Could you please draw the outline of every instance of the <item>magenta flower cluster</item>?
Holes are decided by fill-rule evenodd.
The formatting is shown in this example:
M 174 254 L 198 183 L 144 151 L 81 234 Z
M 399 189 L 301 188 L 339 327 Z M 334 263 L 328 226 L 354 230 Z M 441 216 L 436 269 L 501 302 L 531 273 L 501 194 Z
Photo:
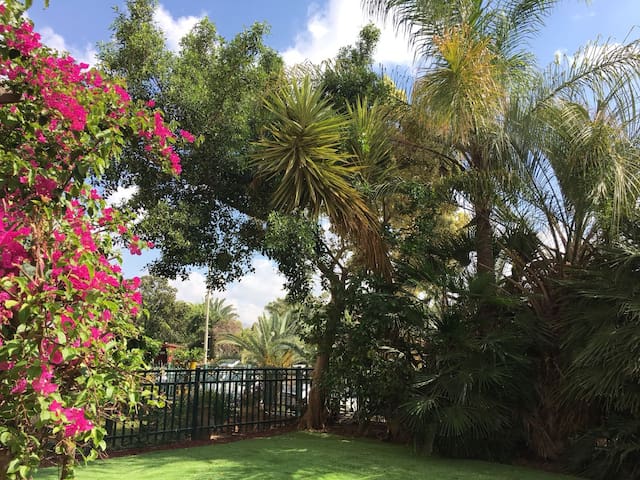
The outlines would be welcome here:
M 0 472 L 0 478 L 5 474 L 27 475 L 45 445 L 52 442 L 61 454 L 77 443 L 96 449 L 102 445 L 104 415 L 118 415 L 134 407 L 141 395 L 135 376 L 142 363 L 142 355 L 129 347 L 127 340 L 138 334 L 132 320 L 140 313 L 139 279 L 125 279 L 122 274 L 115 242 L 122 241 L 135 255 L 153 245 L 130 232 L 128 217 L 108 205 L 97 191 L 84 183 L 87 172 L 101 173 L 121 152 L 125 142 L 144 143 L 150 161 L 158 162 L 166 171 L 177 175 L 182 169 L 176 147 L 196 140 L 190 133 L 181 130 L 176 135 L 152 102 L 141 104 L 132 100 L 122 84 L 103 78 L 100 73 L 43 47 L 30 21 L 25 21 L 16 0 L 7 0 L 0 5 L 0 78 L 6 87 L 21 96 L 21 102 L 0 106 L 0 309 L 0 452 L 10 452 L 15 472 Z

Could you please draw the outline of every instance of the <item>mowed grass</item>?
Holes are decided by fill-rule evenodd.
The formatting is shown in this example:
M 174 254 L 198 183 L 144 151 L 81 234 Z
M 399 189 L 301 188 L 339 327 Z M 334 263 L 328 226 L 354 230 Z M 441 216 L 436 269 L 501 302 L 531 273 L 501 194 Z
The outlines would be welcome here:
M 416 455 L 406 447 L 363 439 L 354 439 L 319 433 L 296 432 L 267 438 L 260 438 L 210 446 L 158 451 L 135 456 L 123 457 L 93 462 L 77 469 L 77 480 L 249 480 L 291 479 L 344 480 L 366 479 L 397 480 L 415 479 L 448 480 L 567 480 L 575 477 L 547 473 L 519 467 L 474 461 L 439 459 Z M 35 477 L 36 480 L 57 480 L 57 469 L 42 469 Z

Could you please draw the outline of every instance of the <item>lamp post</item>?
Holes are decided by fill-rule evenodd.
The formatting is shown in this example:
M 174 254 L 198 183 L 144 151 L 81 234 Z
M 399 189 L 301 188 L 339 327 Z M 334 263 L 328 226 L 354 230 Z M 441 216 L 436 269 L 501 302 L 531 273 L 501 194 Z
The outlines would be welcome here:
M 210 304 L 210 291 L 207 285 L 207 289 L 205 297 L 205 318 L 204 341 L 204 367 L 207 368 L 208 358 L 209 329 Z

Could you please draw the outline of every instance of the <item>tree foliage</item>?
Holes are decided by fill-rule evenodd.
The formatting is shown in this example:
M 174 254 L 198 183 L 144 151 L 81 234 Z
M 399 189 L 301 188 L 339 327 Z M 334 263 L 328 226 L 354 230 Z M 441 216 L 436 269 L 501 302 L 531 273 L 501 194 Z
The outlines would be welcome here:
M 129 205 L 135 209 L 144 208 L 148 213 L 138 227 L 143 237 L 154 241 L 163 255 L 151 268 L 152 272 L 170 277 L 187 274 L 189 268 L 196 266 L 207 268 L 209 285 L 219 287 L 245 273 L 261 236 L 260 218 L 266 217 L 266 205 L 259 192 L 255 195 L 251 187 L 253 178 L 249 163 L 249 149 L 266 117 L 260 106 L 264 92 L 271 90 L 280 77 L 282 66 L 280 58 L 262 42 L 268 27 L 256 23 L 229 41 L 221 37 L 210 19 L 204 18 L 183 38 L 179 52 L 171 52 L 166 48 L 163 35 L 152 19 L 155 2 L 148 0 L 130 0 L 125 11 L 119 11 L 113 26 L 114 40 L 102 46 L 100 56 L 102 67 L 108 71 L 126 77 L 133 98 L 152 102 L 166 111 L 169 118 L 178 121 L 199 140 L 182 151 L 183 171 L 179 180 L 169 176 L 143 162 L 139 149 L 128 149 L 122 159 L 108 173 L 108 188 L 120 185 L 136 185 L 139 189 Z

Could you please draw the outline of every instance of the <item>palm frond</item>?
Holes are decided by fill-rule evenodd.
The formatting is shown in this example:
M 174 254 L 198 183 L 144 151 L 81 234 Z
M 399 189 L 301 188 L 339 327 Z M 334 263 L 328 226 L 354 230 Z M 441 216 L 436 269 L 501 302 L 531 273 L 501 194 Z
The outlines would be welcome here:
M 262 315 L 250 330 L 245 330 L 239 335 L 227 334 L 218 343 L 238 346 L 241 350 L 242 361 L 260 366 L 275 367 L 289 367 L 305 359 L 305 347 L 298 335 L 298 324 L 293 312 L 289 311 L 283 314 L 274 312 L 269 315 Z

